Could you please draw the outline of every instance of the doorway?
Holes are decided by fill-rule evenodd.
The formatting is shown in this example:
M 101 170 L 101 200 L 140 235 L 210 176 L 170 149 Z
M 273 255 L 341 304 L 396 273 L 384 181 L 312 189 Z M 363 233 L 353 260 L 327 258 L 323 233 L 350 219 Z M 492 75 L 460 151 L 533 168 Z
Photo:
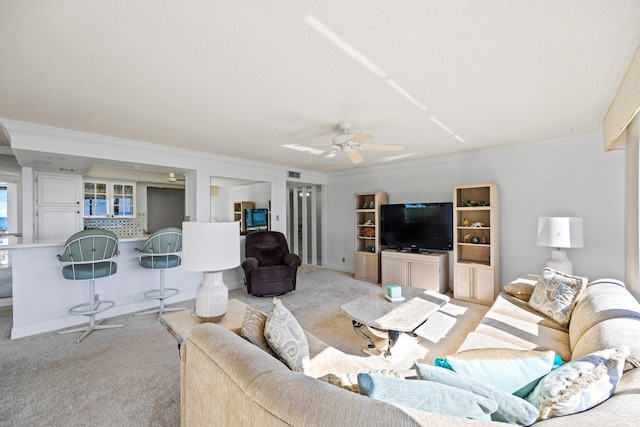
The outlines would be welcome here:
M 19 180 L 14 180 L 11 182 L 0 175 L 0 307 L 12 305 L 12 266 L 11 257 L 12 251 L 1 248 L 16 241 L 21 235 L 19 228 L 20 220 L 20 192 Z
M 147 232 L 152 233 L 166 227 L 172 227 L 181 228 L 184 220 L 185 212 L 185 190 L 173 188 L 147 187 Z
M 290 250 L 300 256 L 303 264 L 318 266 L 323 265 L 322 248 L 323 218 L 322 214 L 323 186 L 319 185 L 308 185 L 289 188 L 289 192 L 287 201 L 288 205 L 287 226 L 288 234 L 290 237 Z

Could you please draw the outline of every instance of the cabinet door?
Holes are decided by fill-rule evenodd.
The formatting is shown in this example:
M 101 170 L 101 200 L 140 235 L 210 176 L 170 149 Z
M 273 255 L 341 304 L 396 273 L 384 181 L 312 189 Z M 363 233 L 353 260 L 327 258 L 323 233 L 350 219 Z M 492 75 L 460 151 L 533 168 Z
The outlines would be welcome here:
M 474 281 L 475 299 L 482 304 L 489 305 L 493 303 L 496 296 L 494 293 L 494 269 L 487 267 L 478 267 L 474 269 Z
M 495 300 L 494 269 L 490 267 L 478 265 L 460 264 L 454 264 L 454 298 L 468 300 L 487 305 L 491 305 Z
M 131 183 L 114 183 L 103 181 L 84 181 L 84 190 L 83 216 L 95 218 L 98 217 L 118 217 L 123 218 L 135 216 L 135 184 Z
M 354 262 L 355 278 L 359 280 L 364 280 L 378 283 L 379 276 L 378 272 L 379 268 L 378 258 L 377 254 L 373 253 L 355 252 Z
M 465 264 L 459 264 L 455 263 L 454 266 L 454 298 L 459 299 L 473 299 L 473 287 L 472 266 Z
M 37 206 L 71 206 L 78 207 L 80 199 L 81 176 L 59 175 L 38 175 L 37 180 Z
M 135 215 L 135 184 L 119 183 L 113 183 L 111 186 L 112 216 L 117 217 L 131 217 Z
M 90 181 L 84 181 L 84 188 L 83 215 L 85 217 L 107 217 L 110 213 L 108 199 L 108 185 L 106 182 Z
M 68 237 L 82 229 L 81 218 L 79 208 L 77 207 L 40 207 L 37 211 L 37 235 L 39 241 L 56 240 L 66 240 Z
M 408 263 L 403 260 L 382 256 L 381 274 L 382 278 L 380 282 L 384 285 L 389 284 L 397 284 L 401 286 L 408 286 L 407 273 L 408 267 L 407 269 Z
M 417 262 L 410 262 L 409 267 L 409 272 L 410 278 L 409 282 L 412 287 L 416 287 L 431 290 L 436 292 L 440 292 L 440 279 L 439 262 Z

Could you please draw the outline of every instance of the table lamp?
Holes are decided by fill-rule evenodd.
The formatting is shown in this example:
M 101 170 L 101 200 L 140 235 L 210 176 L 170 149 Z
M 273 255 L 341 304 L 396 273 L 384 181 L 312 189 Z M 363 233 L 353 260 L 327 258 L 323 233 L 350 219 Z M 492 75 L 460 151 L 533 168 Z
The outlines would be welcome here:
M 551 256 L 545 265 L 555 270 L 569 274 L 573 274 L 573 268 L 572 263 L 568 258 L 564 248 L 578 248 L 583 247 L 583 219 L 580 217 L 539 217 L 538 222 L 537 246 L 552 247 Z
M 182 265 L 185 270 L 203 272 L 203 280 L 197 292 L 195 306 L 195 313 L 202 321 L 211 322 L 219 322 L 226 313 L 228 304 L 228 289 L 223 280 L 223 270 L 234 268 L 240 264 L 240 230 L 237 222 L 182 222 L 183 239 L 182 244 Z

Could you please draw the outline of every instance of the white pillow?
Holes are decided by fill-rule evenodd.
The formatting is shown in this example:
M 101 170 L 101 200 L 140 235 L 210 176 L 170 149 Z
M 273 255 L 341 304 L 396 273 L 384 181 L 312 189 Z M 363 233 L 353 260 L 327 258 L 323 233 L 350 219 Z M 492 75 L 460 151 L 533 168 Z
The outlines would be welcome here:
M 295 318 L 283 304 L 276 298 L 274 298 L 272 311 L 268 316 L 265 325 L 264 335 L 269 345 L 282 361 L 293 371 L 297 372 L 308 373 L 310 361 L 308 343 L 305 332 Z

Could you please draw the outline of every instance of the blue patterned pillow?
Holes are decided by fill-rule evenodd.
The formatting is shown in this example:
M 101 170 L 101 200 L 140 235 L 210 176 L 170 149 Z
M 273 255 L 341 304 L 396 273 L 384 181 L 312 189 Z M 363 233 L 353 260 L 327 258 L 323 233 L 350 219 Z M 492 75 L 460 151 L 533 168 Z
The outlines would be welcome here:
M 564 327 L 568 327 L 570 320 L 571 314 L 579 298 L 588 282 L 588 278 L 569 275 L 549 268 L 544 268 L 535 286 L 532 294 L 528 302 L 530 307 L 555 321 Z

